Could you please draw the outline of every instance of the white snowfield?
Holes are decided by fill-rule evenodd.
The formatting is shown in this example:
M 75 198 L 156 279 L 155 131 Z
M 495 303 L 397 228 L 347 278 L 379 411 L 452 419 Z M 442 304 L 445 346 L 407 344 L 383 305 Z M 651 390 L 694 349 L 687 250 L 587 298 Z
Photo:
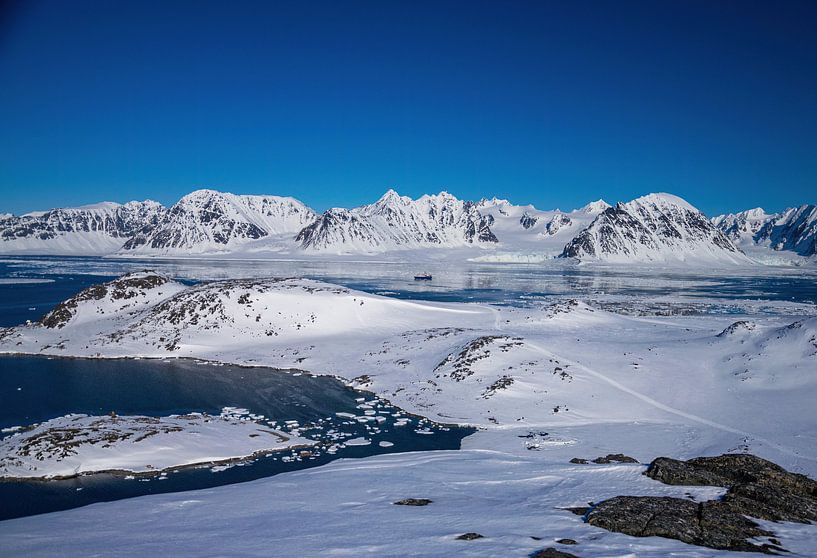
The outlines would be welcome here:
M 409 411 L 440 421 L 474 425 L 480 430 L 465 440 L 462 451 L 428 452 L 336 461 L 326 466 L 243 484 L 196 492 L 146 497 L 0 523 L 0 538 L 9 555 L 90 554 L 133 556 L 166 552 L 183 555 L 287 556 L 337 555 L 420 556 L 523 556 L 568 537 L 580 544 L 560 548 L 580 556 L 723 556 L 729 554 L 658 538 L 640 539 L 602 531 L 563 509 L 618 495 L 661 494 L 704 499 L 714 497 L 720 489 L 667 486 L 642 476 L 642 464 L 571 465 L 570 457 L 592 458 L 620 451 L 645 463 L 661 455 L 680 458 L 748 451 L 793 470 L 817 477 L 817 311 L 796 319 L 779 315 L 636 317 L 611 313 L 574 299 L 520 308 L 402 301 L 304 279 L 233 280 L 186 286 L 148 273 L 126 276 L 65 303 L 41 323 L 0 332 L 0 351 L 98 357 L 194 357 L 241 364 L 296 368 L 349 378 Z M 771 527 L 786 548 L 805 557 L 813 550 L 817 526 L 776 524 Z M 429 498 L 434 502 L 425 507 L 394 506 L 402 498 Z M 486 538 L 470 541 L 455 539 L 465 532 L 478 532 Z
M 311 440 L 287 435 L 262 426 L 254 422 L 229 416 L 212 416 L 193 412 L 187 415 L 172 415 L 167 417 L 70 415 L 50 420 L 0 440 L 0 479 L 63 478 L 102 471 L 113 472 L 152 473 L 168 469 L 199 464 L 239 460 L 259 453 L 315 444 Z

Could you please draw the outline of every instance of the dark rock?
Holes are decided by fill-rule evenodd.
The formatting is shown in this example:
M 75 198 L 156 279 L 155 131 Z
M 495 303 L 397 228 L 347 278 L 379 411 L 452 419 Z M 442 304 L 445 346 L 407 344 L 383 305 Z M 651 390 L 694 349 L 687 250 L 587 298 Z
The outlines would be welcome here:
M 468 540 L 466 541 L 474 540 L 482 538 L 484 538 L 484 536 L 478 533 L 473 532 L 470 532 L 463 534 L 456 537 L 456 540 Z
M 556 548 L 548 548 L 541 550 L 537 551 L 530 555 L 530 558 L 578 558 L 576 555 L 555 549 Z
M 433 502 L 432 500 L 423 498 L 408 498 L 394 502 L 395 505 L 414 506 L 425 506 Z
M 789 472 L 774 463 L 749 454 L 726 454 L 715 457 L 704 457 L 683 461 L 663 457 L 654 460 L 644 474 L 665 484 L 690 486 L 699 485 L 728 487 L 727 493 L 720 500 L 698 503 L 682 498 L 620 496 L 600 503 L 585 514 L 589 524 L 635 536 L 659 536 L 676 539 L 691 544 L 719 549 L 773 553 L 783 550 L 772 532 L 762 529 L 752 518 L 776 521 L 817 522 L 817 482 L 803 475 Z M 770 542 L 749 541 L 764 536 Z
M 769 552 L 766 548 L 747 542 L 751 538 L 772 536 L 771 532 L 763 530 L 754 522 L 720 502 L 696 503 L 682 498 L 658 497 L 619 496 L 602 502 L 589 512 L 586 520 L 592 525 L 612 531 L 640 537 L 657 536 L 679 540 L 686 543 L 726 550 Z
M 74 316 L 80 304 L 87 301 L 100 300 L 108 296 L 113 300 L 129 299 L 138 296 L 142 291 L 156 288 L 168 282 L 168 278 L 147 271 L 140 273 L 129 273 L 107 283 L 94 285 L 82 291 L 73 297 L 60 303 L 40 320 L 41 325 L 51 329 L 64 327 Z
M 572 458 L 570 461 L 570 463 L 575 464 L 588 464 L 588 460 L 587 459 L 579 458 Z
M 556 541 L 558 544 L 569 545 L 574 545 L 579 544 L 575 540 L 567 538 L 557 539 Z
M 603 457 L 598 457 L 592 460 L 593 463 L 598 464 L 623 463 L 638 463 L 637 460 L 629 456 L 619 453 L 617 454 L 609 454 Z

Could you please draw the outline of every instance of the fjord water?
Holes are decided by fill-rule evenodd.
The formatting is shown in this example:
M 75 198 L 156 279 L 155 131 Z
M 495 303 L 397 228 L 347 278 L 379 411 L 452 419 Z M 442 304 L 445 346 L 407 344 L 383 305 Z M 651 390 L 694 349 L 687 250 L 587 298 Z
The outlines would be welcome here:
M 425 262 L 421 264 L 367 261 L 363 262 L 331 261 L 152 259 L 146 260 L 87 257 L 12 257 L 0 260 L 0 328 L 38 319 L 59 302 L 90 285 L 109 280 L 127 272 L 150 269 L 184 281 L 195 281 L 256 277 L 307 277 L 373 293 L 399 298 L 451 302 L 472 302 L 513 305 L 525 305 L 555 297 L 578 296 L 609 302 L 624 296 L 631 301 L 640 297 L 670 297 L 676 302 L 692 302 L 718 299 L 719 304 L 704 304 L 697 311 L 732 312 L 729 302 L 773 301 L 817 304 L 817 267 L 792 268 L 766 267 L 684 271 L 678 269 L 577 266 L 565 261 L 551 261 L 534 264 L 495 264 L 460 262 Z M 414 281 L 414 274 L 427 271 L 433 275 L 433 282 Z
M 76 507 L 92 503 L 150 494 L 198 489 L 253 480 L 282 472 L 320 465 L 341 457 L 361 457 L 383 453 L 459 448 L 462 439 L 473 431 L 467 428 L 445 427 L 403 414 L 409 424 L 395 425 L 395 416 L 386 414 L 386 421 L 373 433 L 360 423 L 339 418 L 334 413 L 363 414 L 357 407 L 360 398 L 373 399 L 372 395 L 351 389 L 336 379 L 268 369 L 209 364 L 187 360 L 73 359 L 32 356 L 0 356 L 0 428 L 26 425 L 71 413 L 102 415 L 114 411 L 120 415 L 164 416 L 192 412 L 220 413 L 223 407 L 239 407 L 278 423 L 295 419 L 302 425 L 316 425 L 302 431 L 305 437 L 321 440 L 328 429 L 346 433 L 349 438 L 366 437 L 371 444 L 348 446 L 332 454 L 321 452 L 311 458 L 289 461 L 280 459 L 286 452 L 215 472 L 209 468 L 187 468 L 155 478 L 126 478 L 109 474 L 81 476 L 73 479 L 29 482 L 0 482 L 0 520 Z M 387 413 L 400 413 L 399 408 L 380 402 Z M 380 447 L 379 441 L 391 442 L 392 446 Z

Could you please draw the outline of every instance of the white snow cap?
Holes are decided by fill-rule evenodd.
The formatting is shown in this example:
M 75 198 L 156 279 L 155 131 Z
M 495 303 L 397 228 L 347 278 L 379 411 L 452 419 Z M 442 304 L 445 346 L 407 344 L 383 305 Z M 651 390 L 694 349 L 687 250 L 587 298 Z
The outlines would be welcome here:
M 692 211 L 700 211 L 682 198 L 668 193 L 661 192 L 659 193 L 651 193 L 633 200 L 624 205 L 630 206 L 643 205 L 653 205 L 659 207 L 665 207 L 669 205 L 683 208 Z
M 598 200 L 594 201 L 587 204 L 578 210 L 578 211 L 589 214 L 596 214 L 600 213 L 604 211 L 611 206 L 603 199 Z

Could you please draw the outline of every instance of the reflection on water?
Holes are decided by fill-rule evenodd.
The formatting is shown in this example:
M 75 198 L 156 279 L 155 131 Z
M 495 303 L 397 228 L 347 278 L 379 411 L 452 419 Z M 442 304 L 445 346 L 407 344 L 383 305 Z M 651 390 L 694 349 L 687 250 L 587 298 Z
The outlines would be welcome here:
M 463 263 L 423 263 L 421 270 L 415 264 L 366 262 L 189 260 L 130 260 L 95 258 L 14 257 L 0 260 L 0 278 L 47 278 L 55 282 L 39 284 L 0 284 L 0 325 L 7 326 L 38 318 L 55 304 L 81 289 L 129 271 L 152 269 L 183 280 L 196 281 L 246 277 L 301 276 L 340 284 L 348 287 L 399 298 L 454 302 L 477 302 L 499 304 L 526 305 L 535 300 L 568 296 L 593 297 L 680 297 L 686 299 L 705 298 L 782 301 L 817 304 L 817 269 L 761 268 L 754 270 L 741 269 L 734 274 L 724 271 L 687 273 L 578 266 L 561 261 L 522 265 Z M 420 270 L 433 273 L 433 282 L 414 281 L 412 276 Z

